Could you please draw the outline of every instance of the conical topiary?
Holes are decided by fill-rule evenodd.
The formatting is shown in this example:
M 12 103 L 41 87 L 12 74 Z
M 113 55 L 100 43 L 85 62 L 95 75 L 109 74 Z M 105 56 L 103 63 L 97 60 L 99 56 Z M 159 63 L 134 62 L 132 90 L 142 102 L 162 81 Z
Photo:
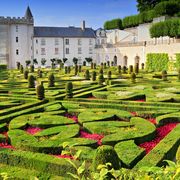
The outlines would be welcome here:
M 103 74 L 100 74 L 98 78 L 98 83 L 99 85 L 103 85 L 104 79 L 104 78 Z
M 45 97 L 45 90 L 43 84 L 42 83 L 36 87 L 36 91 L 37 97 L 39 100 L 43 100 Z
M 72 82 L 67 82 L 66 87 L 66 97 L 68 98 L 72 98 L 73 96 L 73 86 Z
M 97 168 L 100 164 L 105 165 L 107 164 L 105 163 L 111 163 L 111 166 L 108 166 L 108 169 L 115 168 L 113 169 L 117 170 L 121 167 L 121 163 L 119 158 L 116 152 L 112 146 L 106 145 L 102 145 L 104 146 L 99 146 L 97 149 L 95 154 L 93 158 L 93 164 L 92 162 L 93 170 L 96 171 L 97 171 Z
M 35 88 L 35 79 L 33 75 L 30 75 L 28 78 L 28 88 Z
M 28 75 L 29 71 L 26 69 L 24 72 L 24 78 L 27 79 L 28 79 Z
M 92 81 L 96 81 L 96 71 L 93 71 L 92 74 Z
M 87 80 L 91 79 L 90 78 L 89 70 L 86 70 L 85 73 L 85 79 Z
M 55 78 L 53 74 L 51 73 L 48 78 L 48 87 L 54 87 L 55 85 Z

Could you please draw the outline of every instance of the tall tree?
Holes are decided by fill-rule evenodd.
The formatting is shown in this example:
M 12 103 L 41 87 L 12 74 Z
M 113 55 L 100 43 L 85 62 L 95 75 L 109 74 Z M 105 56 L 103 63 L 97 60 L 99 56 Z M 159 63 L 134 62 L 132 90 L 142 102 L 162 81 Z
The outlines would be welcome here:
M 139 12 L 143 12 L 147 10 L 149 10 L 153 8 L 154 8 L 155 5 L 162 1 L 168 1 L 166 0 L 137 0 L 137 4 L 138 2 L 137 7 L 137 8 Z

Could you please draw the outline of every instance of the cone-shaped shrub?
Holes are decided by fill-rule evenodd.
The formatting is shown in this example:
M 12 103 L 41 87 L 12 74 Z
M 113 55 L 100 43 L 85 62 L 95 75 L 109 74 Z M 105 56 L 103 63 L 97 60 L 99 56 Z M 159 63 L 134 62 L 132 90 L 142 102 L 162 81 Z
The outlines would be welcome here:
M 123 74 L 126 74 L 127 67 L 125 66 L 123 66 Z
M 131 74 L 131 80 L 134 84 L 136 79 L 136 74 L 133 72 Z
M 118 73 L 121 74 L 121 65 L 118 65 Z
M 110 64 L 110 61 L 107 61 L 107 65 L 109 68 Z
M 28 80 L 28 88 L 35 88 L 35 79 L 33 75 L 29 75 Z
M 121 165 L 120 160 L 116 152 L 113 148 L 112 146 L 106 145 L 102 145 L 104 146 L 99 146 L 97 149 L 93 158 L 93 164 L 92 162 L 93 168 L 94 169 L 92 170 L 97 171 L 97 168 L 100 164 L 105 165 L 107 164 L 105 163 L 111 163 L 111 165 L 112 166 L 108 165 L 108 169 L 114 168 L 116 170 L 120 169 Z
M 26 69 L 24 72 L 24 78 L 27 79 L 28 79 L 28 75 L 29 71 Z
M 79 65 L 75 64 L 75 77 L 78 73 L 78 66 Z
M 103 68 L 100 68 L 99 73 L 99 74 L 103 74 Z
M 98 83 L 99 85 L 103 85 L 104 79 L 104 78 L 103 74 L 100 74 L 98 78 Z
M 85 79 L 87 80 L 91 79 L 90 78 L 89 70 L 86 70 L 85 73 Z
M 45 90 L 42 82 L 41 84 L 36 87 L 36 91 L 37 97 L 39 100 L 43 100 L 45 97 Z
M 69 66 L 68 65 L 67 70 L 68 74 L 72 73 L 71 72 L 71 67 Z
M 55 85 L 55 78 L 53 74 L 51 73 L 48 78 L 48 87 L 54 87 Z
M 66 65 L 65 67 L 65 74 L 69 73 L 68 72 L 68 69 Z
M 94 70 L 92 73 L 92 81 L 96 81 L 96 72 Z
M 68 98 L 72 98 L 73 96 L 73 86 L 72 82 L 67 82 L 66 87 L 66 97 Z
M 43 73 L 41 69 L 38 69 L 38 77 L 41 78 L 42 78 L 42 75 Z
M 16 62 L 17 68 L 19 71 L 20 69 L 20 64 L 21 66 L 20 62 Z
M 168 71 L 164 70 L 162 72 L 162 79 L 163 81 L 167 81 L 167 72 Z
M 86 61 L 83 61 L 83 66 L 86 66 Z
M 112 60 L 111 62 L 111 66 L 114 66 L 114 62 Z
M 23 74 L 24 70 L 24 69 L 23 65 L 20 65 L 20 73 Z
M 133 71 L 133 66 L 131 64 L 129 67 L 129 73 L 130 75 Z
M 136 62 L 134 70 L 137 75 L 139 72 L 139 64 L 137 63 Z
M 144 70 L 144 63 L 141 64 L 141 69 Z
M 94 63 L 94 69 L 96 69 L 96 63 Z
M 107 78 L 109 80 L 111 80 L 112 73 L 110 72 L 112 71 L 108 71 Z
M 30 68 L 30 72 L 33 73 L 34 71 L 34 65 L 31 65 Z
M 78 68 L 79 74 L 82 70 L 82 66 L 80 64 Z
M 94 67 L 94 65 L 91 61 L 91 69 L 95 68 Z
M 106 69 L 106 63 L 104 63 L 103 66 L 104 69 Z

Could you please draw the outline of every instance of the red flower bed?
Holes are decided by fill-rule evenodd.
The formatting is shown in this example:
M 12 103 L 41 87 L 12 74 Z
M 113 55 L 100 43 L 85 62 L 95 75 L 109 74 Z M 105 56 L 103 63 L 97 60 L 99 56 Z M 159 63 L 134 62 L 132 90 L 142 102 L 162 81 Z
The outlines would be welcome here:
M 137 116 L 138 115 L 137 112 L 130 112 L 132 116 Z
M 29 126 L 27 129 L 25 129 L 26 132 L 32 135 L 33 135 L 43 130 L 42 128 L 34 127 Z
M 104 136 L 103 135 L 95 134 L 90 134 L 82 130 L 80 130 L 80 137 L 88 139 L 96 140 L 98 145 L 102 145 L 102 141 L 101 141 Z
M 154 118 L 149 118 L 151 119 L 146 119 L 155 125 L 157 124 L 156 119 Z
M 77 123 L 78 123 L 78 117 L 77 116 L 66 113 L 64 116 L 70 119 L 71 119 Z
M 156 135 L 155 139 L 151 140 L 153 141 L 145 142 L 139 145 L 140 147 L 145 149 L 146 150 L 146 154 L 148 154 L 161 140 L 169 133 L 175 128 L 178 123 L 169 123 L 156 129 Z
M 146 102 L 146 100 L 144 99 L 140 99 L 142 100 L 134 100 L 137 102 Z
M 55 157 L 60 158 L 66 159 L 65 158 L 74 160 L 74 157 L 69 155 L 54 155 Z
M 97 98 L 93 96 L 89 96 L 88 99 L 95 99 Z

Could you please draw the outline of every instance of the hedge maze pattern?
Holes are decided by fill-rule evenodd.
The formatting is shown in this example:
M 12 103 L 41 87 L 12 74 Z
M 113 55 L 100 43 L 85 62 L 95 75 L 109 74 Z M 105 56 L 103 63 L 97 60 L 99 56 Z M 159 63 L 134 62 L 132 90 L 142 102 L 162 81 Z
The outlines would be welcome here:
M 149 80 L 140 78 L 135 84 L 128 80 L 119 82 L 116 76 L 113 77 L 110 86 L 98 85 L 96 83 L 79 78 L 70 77 L 74 87 L 73 92 L 73 98 L 66 100 L 65 85 L 68 81 L 68 75 L 60 75 L 54 70 L 55 79 L 55 87 L 48 87 L 47 76 L 47 72 L 44 72 L 45 93 L 46 99 L 41 101 L 36 99 L 36 93 L 34 88 L 27 89 L 28 83 L 17 70 L 9 74 L 9 80 L 6 76 L 0 83 L 0 172 L 5 171 L 12 174 L 16 178 L 21 177 L 22 173 L 27 179 L 31 176 L 44 178 L 70 178 L 66 172 L 75 172 L 74 167 L 66 161 L 67 158 L 71 159 L 77 164 L 86 159 L 90 167 L 97 147 L 104 145 L 109 145 L 113 147 L 117 154 L 123 167 L 134 169 L 144 166 L 161 166 L 164 159 L 172 159 L 177 155 L 179 158 L 180 130 L 180 103 L 180 87 L 177 82 L 171 82 L 171 86 L 167 86 L 168 82 L 164 82 L 160 79 Z M 78 150 L 82 151 L 79 159 L 75 159 L 74 156 Z

